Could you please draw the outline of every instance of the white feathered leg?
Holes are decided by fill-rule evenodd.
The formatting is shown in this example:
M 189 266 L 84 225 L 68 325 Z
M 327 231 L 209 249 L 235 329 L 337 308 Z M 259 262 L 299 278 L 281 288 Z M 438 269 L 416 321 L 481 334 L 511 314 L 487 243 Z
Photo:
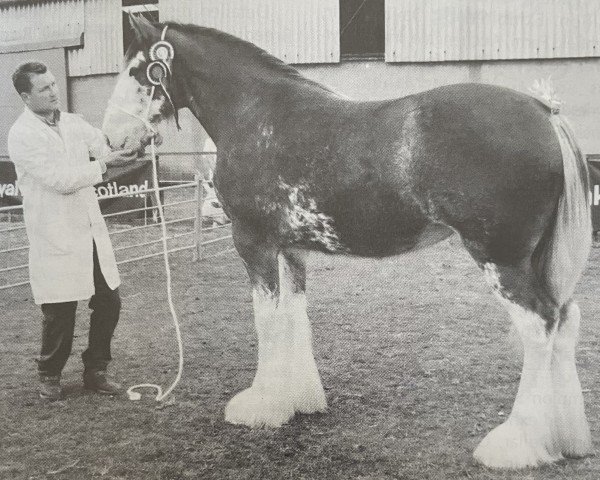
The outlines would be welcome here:
M 528 310 L 499 296 L 502 302 L 507 308 L 523 342 L 524 350 L 524 361 L 519 388 L 512 411 L 506 422 L 497 427 L 486 436 L 474 453 L 476 460 L 491 468 L 523 468 L 552 462 L 562 458 L 561 449 L 556 437 L 555 400 L 551 367 L 556 332 L 546 332 L 546 322 L 536 313 Z
M 584 402 L 575 362 L 575 350 L 579 334 L 580 314 L 579 307 L 572 301 L 564 309 L 562 320 L 554 345 L 552 360 L 552 379 L 555 395 L 554 412 L 556 423 L 559 446 L 563 455 L 569 457 L 581 457 L 591 453 L 592 448 L 590 431 L 584 409 Z
M 310 413 L 326 410 L 326 400 L 312 350 L 311 328 L 306 311 L 306 301 L 304 292 L 298 289 L 294 281 L 294 272 L 283 254 L 277 256 L 279 275 L 279 296 L 274 295 L 260 286 L 256 286 L 253 291 L 253 300 L 256 330 L 258 337 L 258 367 L 252 386 L 236 395 L 226 407 L 225 417 L 228 422 L 256 427 L 278 427 L 292 418 L 295 412 Z

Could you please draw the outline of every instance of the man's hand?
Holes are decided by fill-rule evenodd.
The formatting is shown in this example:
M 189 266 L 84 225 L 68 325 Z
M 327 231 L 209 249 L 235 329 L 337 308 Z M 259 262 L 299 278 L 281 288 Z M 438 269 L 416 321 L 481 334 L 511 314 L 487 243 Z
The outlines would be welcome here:
M 106 166 L 124 166 L 133 163 L 137 158 L 138 154 L 138 150 L 116 150 L 118 151 L 113 151 L 101 158 L 101 159 Z
M 157 132 L 147 132 L 143 137 L 141 140 L 141 145 L 144 147 L 150 145 L 152 139 L 154 139 L 154 142 L 155 146 L 160 146 L 163 142 L 163 137 Z

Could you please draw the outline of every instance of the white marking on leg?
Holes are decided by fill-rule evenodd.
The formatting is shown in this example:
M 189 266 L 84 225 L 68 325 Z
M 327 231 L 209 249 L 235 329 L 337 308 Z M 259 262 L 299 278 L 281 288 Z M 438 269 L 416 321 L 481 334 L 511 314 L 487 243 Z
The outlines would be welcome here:
M 551 371 L 552 353 L 554 344 L 555 332 L 547 333 L 545 321 L 535 312 L 527 310 L 505 298 L 499 293 L 501 288 L 498 281 L 496 295 L 502 304 L 506 307 L 523 342 L 524 352 L 523 366 L 519 388 L 512 411 L 507 421 L 490 432 L 479 445 L 474 454 L 476 459 L 487 466 L 494 468 L 521 468 L 553 462 L 561 458 L 561 452 L 556 439 L 556 427 L 554 419 L 554 395 Z M 485 276 L 494 281 L 491 267 Z
M 226 420 L 233 423 L 241 423 L 255 427 L 266 426 L 277 427 L 291 419 L 295 412 L 310 413 L 326 410 L 325 396 L 312 351 L 311 327 L 306 312 L 306 300 L 304 294 L 294 292 L 293 280 L 284 258 L 281 254 L 278 258 L 279 267 L 280 289 L 279 297 L 275 297 L 262 289 L 256 288 L 253 293 L 254 314 L 259 346 L 257 371 L 252 386 L 232 399 L 226 409 Z
M 591 436 L 585 413 L 583 397 L 575 363 L 575 350 L 578 339 L 580 319 L 579 307 L 574 302 L 567 307 L 567 313 L 558 331 L 554 346 L 551 366 L 553 387 L 555 394 L 555 415 L 558 439 L 562 454 L 569 457 L 580 457 L 591 453 Z
M 510 299 L 510 295 L 505 291 L 502 288 L 498 271 L 497 267 L 495 264 L 488 262 L 483 265 L 484 278 L 490 286 L 494 292 L 494 293 L 503 295 L 505 298 Z

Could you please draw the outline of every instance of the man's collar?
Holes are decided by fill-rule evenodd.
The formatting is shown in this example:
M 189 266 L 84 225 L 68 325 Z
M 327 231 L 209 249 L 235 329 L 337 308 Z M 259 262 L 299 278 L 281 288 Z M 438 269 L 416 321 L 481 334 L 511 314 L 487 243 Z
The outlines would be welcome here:
M 46 118 L 33 112 L 29 107 L 25 106 L 25 111 L 31 114 L 31 115 L 47 125 L 53 127 L 57 126 L 57 125 L 60 120 L 61 113 L 59 109 L 55 110 L 54 115 L 54 120 L 53 122 L 49 122 Z

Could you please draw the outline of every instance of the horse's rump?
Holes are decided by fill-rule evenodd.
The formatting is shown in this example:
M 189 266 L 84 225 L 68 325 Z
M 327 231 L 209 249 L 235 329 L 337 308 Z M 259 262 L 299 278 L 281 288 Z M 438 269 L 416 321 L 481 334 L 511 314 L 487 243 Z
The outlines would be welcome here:
M 429 218 L 451 226 L 472 246 L 471 250 L 501 262 L 511 263 L 530 256 L 547 228 L 551 225 L 563 184 L 563 169 L 561 147 L 550 120 L 551 113 L 545 106 L 532 97 L 507 89 L 493 86 L 469 84 L 444 87 L 422 95 L 421 107 L 411 115 L 414 135 L 409 171 L 414 187 L 412 191 Z

